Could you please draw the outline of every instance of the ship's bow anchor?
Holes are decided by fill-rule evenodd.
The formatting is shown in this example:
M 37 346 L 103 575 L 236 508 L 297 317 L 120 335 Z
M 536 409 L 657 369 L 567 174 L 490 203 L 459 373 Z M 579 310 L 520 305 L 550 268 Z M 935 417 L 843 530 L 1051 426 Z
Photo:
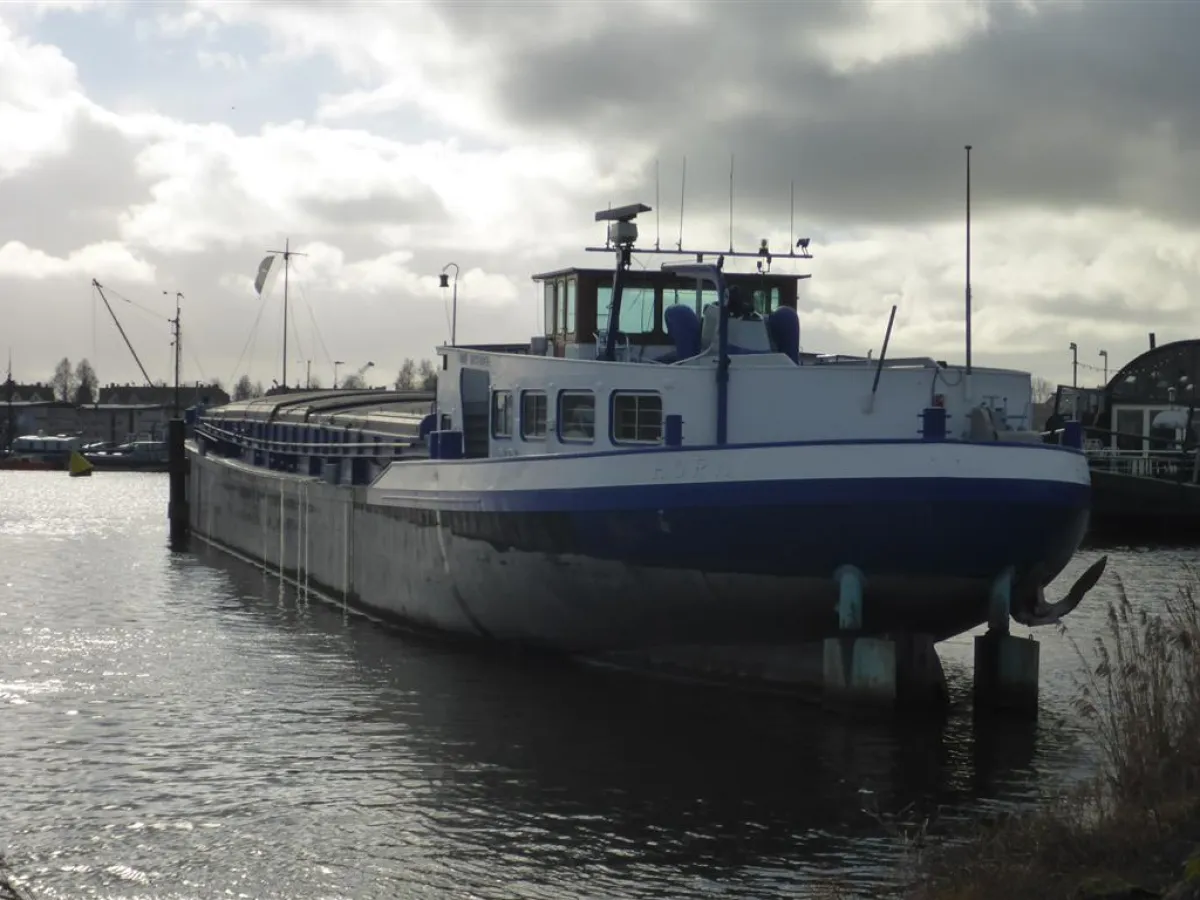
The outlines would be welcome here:
M 1031 577 L 1029 587 L 1016 597 L 1011 617 L 1020 624 L 1030 627 L 1034 627 L 1057 624 L 1077 607 L 1089 591 L 1098 583 L 1106 568 L 1107 556 L 1103 556 L 1089 567 L 1076 581 L 1061 600 L 1055 603 L 1047 603 L 1039 578 L 1035 576 Z

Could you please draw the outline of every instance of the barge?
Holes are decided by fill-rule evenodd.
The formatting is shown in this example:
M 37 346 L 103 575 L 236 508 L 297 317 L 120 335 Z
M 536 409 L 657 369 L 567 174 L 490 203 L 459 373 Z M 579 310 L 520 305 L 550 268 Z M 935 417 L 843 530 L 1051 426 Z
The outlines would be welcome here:
M 1036 694 L 1036 643 L 1008 635 L 1009 617 L 1034 625 L 1059 619 L 1091 584 L 1078 585 L 1064 606 L 1046 605 L 1042 590 L 1064 570 L 1087 531 L 1091 490 L 1080 430 L 1069 425 L 1055 445 L 1032 429 L 1029 372 L 955 365 L 929 358 L 886 358 L 887 339 L 876 359 L 802 352 L 796 275 L 774 274 L 764 241 L 757 272 L 726 272 L 724 253 L 642 270 L 631 265 L 636 247 L 638 205 L 595 214 L 608 228 L 604 251 L 616 256 L 610 269 L 569 268 L 535 276 L 544 297 L 545 332 L 524 345 L 442 346 L 436 392 L 349 391 L 289 392 L 201 411 L 191 424 L 187 505 L 192 533 L 335 600 L 387 618 L 445 633 L 594 659 L 629 657 L 721 667 L 737 656 L 741 668 L 819 686 L 828 696 L 941 696 L 945 691 L 934 643 L 989 622 L 990 632 L 977 657 L 988 692 L 1027 704 L 1030 650 Z M 1003 688 L 1019 669 L 1025 685 Z

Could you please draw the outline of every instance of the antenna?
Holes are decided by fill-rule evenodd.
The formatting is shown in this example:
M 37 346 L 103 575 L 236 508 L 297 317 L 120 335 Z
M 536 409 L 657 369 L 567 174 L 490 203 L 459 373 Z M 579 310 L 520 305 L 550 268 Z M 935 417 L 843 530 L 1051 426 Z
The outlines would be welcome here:
M 734 185 L 734 154 L 731 152 L 730 163 L 729 186 L 729 253 L 733 253 L 733 207 Z
M 283 334 L 282 357 L 282 375 L 278 385 L 285 390 L 287 386 L 286 374 L 287 370 L 287 334 L 288 312 L 288 279 L 290 259 L 293 256 L 304 256 L 308 254 L 290 251 L 290 239 L 285 239 L 285 250 L 268 250 L 267 253 L 273 255 L 280 255 L 284 258 L 285 266 L 285 281 L 283 307 Z
M 655 248 L 657 251 L 660 247 L 660 179 L 659 161 L 656 157 L 655 162 L 655 201 L 656 223 L 656 235 Z
M 965 370 L 968 375 L 972 372 L 971 353 L 971 322 L 972 306 L 971 283 L 971 232 L 970 228 L 971 196 L 970 153 L 973 145 L 966 145 L 966 261 L 965 284 L 965 351 L 966 361 Z
M 794 224 L 795 202 L 795 182 L 792 178 L 790 188 L 790 214 L 789 237 L 789 246 L 790 252 L 794 253 L 795 245 L 795 231 Z
M 677 250 L 681 253 L 683 247 L 682 243 L 683 229 L 684 206 L 686 187 L 686 154 L 682 161 L 681 190 L 680 210 L 679 231 L 679 235 L 677 245 Z

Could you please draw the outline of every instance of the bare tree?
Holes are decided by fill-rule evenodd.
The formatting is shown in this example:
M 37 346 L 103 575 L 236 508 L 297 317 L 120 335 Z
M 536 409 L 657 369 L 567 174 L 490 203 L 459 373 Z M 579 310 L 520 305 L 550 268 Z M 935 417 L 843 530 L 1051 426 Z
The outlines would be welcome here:
M 248 375 L 242 375 L 235 383 L 233 391 L 232 399 L 238 401 L 250 399 L 253 395 L 254 387 Z
M 417 380 L 422 390 L 428 391 L 432 391 L 436 390 L 437 384 L 437 373 L 432 362 L 427 359 L 422 359 L 417 369 Z
M 78 405 L 92 404 L 97 402 L 98 380 L 94 369 L 88 360 L 84 358 L 77 365 L 74 372 L 74 402 Z
M 71 400 L 76 387 L 75 376 L 69 358 L 63 357 L 57 365 L 51 383 L 55 399 L 66 402 Z
M 353 373 L 342 379 L 339 389 L 348 390 L 363 390 L 367 388 L 366 380 L 361 374 Z
M 394 384 L 395 390 L 411 390 L 415 388 L 416 384 L 416 366 L 414 362 L 411 358 L 405 358 L 401 366 Z
M 1033 403 L 1042 404 L 1054 396 L 1056 389 L 1054 385 L 1047 379 L 1041 376 L 1032 376 L 1031 380 Z
M 318 376 L 313 376 L 307 380 L 307 387 L 312 390 L 322 390 L 323 388 L 322 382 Z
M 250 398 L 258 398 L 264 396 L 265 391 L 261 381 L 255 381 L 250 390 Z

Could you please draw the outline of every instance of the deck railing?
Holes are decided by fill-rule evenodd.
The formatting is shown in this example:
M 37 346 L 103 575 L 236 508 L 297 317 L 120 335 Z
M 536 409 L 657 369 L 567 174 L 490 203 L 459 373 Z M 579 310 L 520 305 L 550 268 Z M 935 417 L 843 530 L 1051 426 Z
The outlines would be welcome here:
M 371 440 L 343 441 L 287 441 L 258 437 L 241 431 L 219 426 L 211 421 L 201 420 L 196 424 L 195 434 L 213 442 L 231 444 L 248 450 L 291 455 L 332 457 L 339 456 L 397 456 L 422 444 L 420 438 L 416 436 L 409 438 L 391 433 L 384 433 L 350 429 L 345 433 L 356 433 Z M 298 429 L 304 426 L 290 426 Z

